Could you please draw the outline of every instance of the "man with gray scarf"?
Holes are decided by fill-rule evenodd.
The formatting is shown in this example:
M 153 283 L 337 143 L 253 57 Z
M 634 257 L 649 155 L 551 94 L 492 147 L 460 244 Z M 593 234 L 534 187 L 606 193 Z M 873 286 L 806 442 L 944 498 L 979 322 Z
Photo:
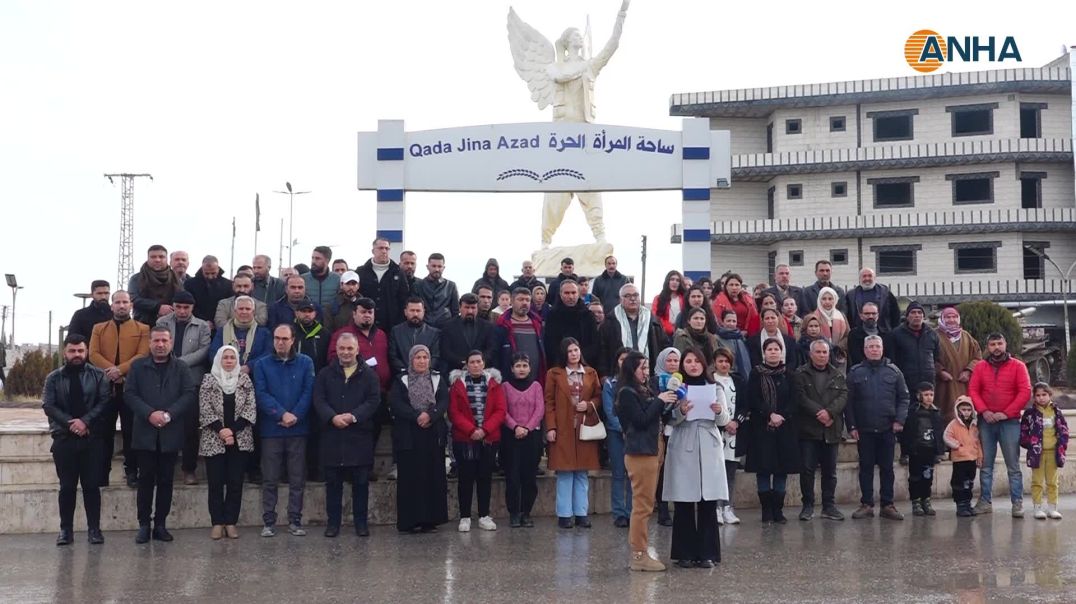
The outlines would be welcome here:
M 863 345 L 868 336 L 876 335 L 882 338 L 886 355 L 891 350 L 890 331 L 879 323 L 879 306 L 873 302 L 865 302 L 859 310 L 857 324 L 848 334 L 848 368 L 850 369 L 865 360 Z
M 844 304 L 852 328 L 858 327 L 862 319 L 861 315 L 864 304 L 873 303 L 877 308 L 878 312 L 876 317 L 877 325 L 885 332 L 893 331 L 900 323 L 900 310 L 895 296 L 888 287 L 875 281 L 875 272 L 872 268 L 864 267 L 859 272 L 860 285 L 849 291 L 845 297 Z

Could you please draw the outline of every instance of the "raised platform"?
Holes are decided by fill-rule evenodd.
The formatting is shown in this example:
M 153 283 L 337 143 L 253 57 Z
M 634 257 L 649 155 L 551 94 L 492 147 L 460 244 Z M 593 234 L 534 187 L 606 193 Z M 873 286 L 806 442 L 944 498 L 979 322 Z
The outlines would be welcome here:
M 43 414 L 38 410 L 0 410 L 0 511 L 0 534 L 50 532 L 58 528 L 57 498 L 58 485 L 49 450 L 51 439 L 47 433 Z M 102 528 L 106 530 L 129 530 L 137 528 L 134 490 L 120 484 L 123 474 L 117 457 L 113 462 L 113 486 L 102 489 Z M 198 472 L 202 483 L 194 486 L 182 485 L 178 470 L 169 525 L 176 528 L 208 527 L 207 490 L 200 462 Z M 841 444 L 838 469 L 837 502 L 847 507 L 856 504 L 860 497 L 855 445 Z M 393 524 L 395 520 L 396 482 L 383 479 L 370 485 L 369 521 L 373 524 Z M 590 480 L 590 508 L 592 514 L 609 514 L 610 508 L 611 476 L 604 471 L 592 473 Z M 325 519 L 324 484 L 309 482 L 305 489 L 304 522 L 321 525 Z M 551 473 L 539 478 L 539 495 L 534 511 L 535 516 L 555 516 L 555 479 Z M 260 485 L 246 485 L 240 525 L 261 525 Z M 754 475 L 738 473 L 733 501 L 738 508 L 758 507 Z M 934 495 L 939 498 L 950 496 L 951 464 L 944 462 L 935 469 Z M 493 514 L 495 518 L 506 518 L 503 478 L 496 477 L 493 490 Z M 994 501 L 1004 501 L 1007 488 L 1003 463 L 1000 457 L 995 467 Z M 899 501 L 907 501 L 907 469 L 899 465 L 896 469 L 895 495 Z M 1076 492 L 1076 473 L 1061 471 L 1061 491 L 1067 493 Z M 800 499 L 799 481 L 790 476 L 787 500 L 789 506 L 798 506 Z M 449 514 L 455 516 L 457 510 L 455 481 L 449 481 Z M 75 519 L 77 530 L 85 527 L 80 497 Z M 278 513 L 286 511 L 286 485 L 281 485 Z M 1030 489 L 1030 469 L 1023 467 L 1025 491 Z M 345 496 L 345 520 L 350 514 L 349 496 Z M 381 438 L 382 452 L 389 441 L 386 432 Z M 1001 503 L 999 512 L 1008 506 Z

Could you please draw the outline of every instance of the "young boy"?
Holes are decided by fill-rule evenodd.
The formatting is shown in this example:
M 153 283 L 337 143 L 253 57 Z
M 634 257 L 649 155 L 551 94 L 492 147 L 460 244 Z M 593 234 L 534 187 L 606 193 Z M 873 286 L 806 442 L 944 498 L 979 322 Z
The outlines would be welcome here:
M 921 382 L 917 388 L 918 405 L 911 407 L 902 433 L 904 449 L 909 454 L 909 491 L 914 516 L 934 516 L 936 513 L 931 506 L 930 498 L 933 480 L 934 467 L 945 450 L 944 446 L 942 417 L 938 408 L 934 406 L 934 386 L 928 382 Z
M 976 414 L 973 403 L 968 396 L 964 395 L 957 398 L 955 405 L 956 417 L 947 425 L 943 438 L 950 451 L 950 458 L 953 463 L 951 483 L 953 498 L 957 508 L 957 515 L 961 517 L 970 517 L 975 515 L 971 502 L 973 489 L 977 468 L 982 467 L 983 455 L 978 432 Z

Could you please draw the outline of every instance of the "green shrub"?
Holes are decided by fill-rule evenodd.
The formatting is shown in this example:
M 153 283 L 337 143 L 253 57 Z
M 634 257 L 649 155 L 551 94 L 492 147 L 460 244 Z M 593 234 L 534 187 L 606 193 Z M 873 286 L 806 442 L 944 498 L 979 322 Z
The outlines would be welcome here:
M 7 376 L 4 391 L 7 398 L 18 396 L 33 397 L 41 397 L 46 376 L 53 370 L 53 364 L 57 359 L 38 349 L 25 355 L 14 364 Z
M 987 335 L 998 331 L 1005 336 L 1007 343 L 1007 349 L 1011 354 L 1020 355 L 1023 342 L 1023 338 L 1021 326 L 1010 310 L 990 301 L 974 301 L 961 303 L 957 308 L 961 316 L 961 324 L 963 328 L 975 337 L 983 348 L 985 355 Z

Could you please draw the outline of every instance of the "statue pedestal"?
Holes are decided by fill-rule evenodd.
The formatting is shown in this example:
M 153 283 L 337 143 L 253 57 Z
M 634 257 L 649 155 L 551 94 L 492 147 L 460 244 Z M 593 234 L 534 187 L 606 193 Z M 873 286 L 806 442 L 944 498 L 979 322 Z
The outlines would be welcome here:
M 557 276 L 560 272 L 560 261 L 567 256 L 573 259 L 575 273 L 580 276 L 593 277 L 599 275 L 605 270 L 604 261 L 606 257 L 613 254 L 613 247 L 611 243 L 603 242 L 572 246 L 552 247 L 535 251 L 531 259 L 534 265 L 536 275 L 547 276 Z

